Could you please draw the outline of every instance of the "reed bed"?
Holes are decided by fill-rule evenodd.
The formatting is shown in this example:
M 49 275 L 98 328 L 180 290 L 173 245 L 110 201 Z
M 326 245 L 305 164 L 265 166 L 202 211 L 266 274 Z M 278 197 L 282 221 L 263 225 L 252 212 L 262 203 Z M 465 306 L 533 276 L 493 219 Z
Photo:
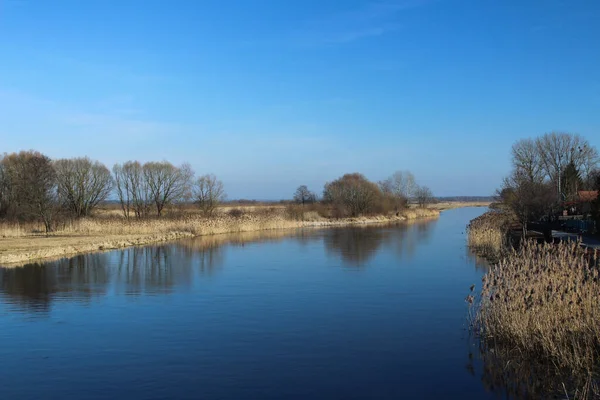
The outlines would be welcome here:
M 510 214 L 504 211 L 489 211 L 479 217 L 472 220 L 467 227 L 468 233 L 468 246 L 478 254 L 492 261 L 496 261 L 501 258 L 508 248 L 508 232 L 513 219 Z
M 600 268 L 598 254 L 583 250 L 577 243 L 541 244 L 531 240 L 523 242 L 518 250 L 513 250 L 489 270 L 482 280 L 483 286 L 478 301 L 469 295 L 466 300 L 475 307 L 473 329 L 487 347 L 494 349 L 508 349 L 514 360 L 526 360 L 548 366 L 571 376 L 577 384 L 592 380 L 588 386 L 596 391 L 600 368 Z

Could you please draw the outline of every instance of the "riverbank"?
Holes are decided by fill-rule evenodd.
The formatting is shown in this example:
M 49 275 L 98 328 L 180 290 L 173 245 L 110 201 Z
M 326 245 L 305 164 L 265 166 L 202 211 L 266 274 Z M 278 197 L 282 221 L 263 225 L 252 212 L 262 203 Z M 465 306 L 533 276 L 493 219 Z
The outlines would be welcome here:
M 13 236 L 8 237 L 9 229 L 5 228 L 6 236 L 0 239 L 0 266 L 18 266 L 28 263 L 62 258 L 84 253 L 96 252 L 202 236 L 282 229 L 332 227 L 382 223 L 392 223 L 424 218 L 437 218 L 441 212 L 436 209 L 408 209 L 395 216 L 380 216 L 337 219 L 329 219 L 313 216 L 308 220 L 301 221 L 289 219 L 283 208 L 248 210 L 240 215 L 224 213 L 209 219 L 194 215 L 176 218 L 126 221 L 118 218 L 99 218 L 74 221 L 49 235 L 21 232 L 19 227 L 12 227 Z

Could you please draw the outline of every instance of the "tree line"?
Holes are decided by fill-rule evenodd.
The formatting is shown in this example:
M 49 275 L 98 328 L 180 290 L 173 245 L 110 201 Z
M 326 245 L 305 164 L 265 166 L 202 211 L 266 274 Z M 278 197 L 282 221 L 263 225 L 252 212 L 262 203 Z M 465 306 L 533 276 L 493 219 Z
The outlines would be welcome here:
M 188 162 L 178 166 L 167 161 L 142 163 L 138 161 L 129 161 L 115 164 L 111 170 L 101 162 L 84 157 L 53 160 L 38 151 L 30 150 L 0 156 L 0 219 L 19 221 L 41 221 L 47 232 L 52 231 L 57 220 L 64 217 L 79 218 L 90 216 L 102 203 L 115 196 L 125 219 L 138 219 L 162 216 L 168 207 L 176 204 L 195 203 L 206 217 L 211 217 L 218 206 L 226 197 L 223 183 L 214 175 L 208 174 L 197 177 Z M 424 207 L 433 201 L 433 195 L 427 187 L 418 185 L 412 173 L 408 171 L 399 171 L 383 181 L 377 183 L 369 181 L 364 175 L 357 173 L 348 174 L 325 184 L 321 200 L 305 186 L 300 186 L 294 195 L 295 202 L 302 205 L 320 203 L 328 206 L 333 217 L 355 217 L 360 215 L 396 212 L 408 205 L 411 200 Z
M 189 164 L 185 163 L 180 166 L 176 166 L 167 161 L 141 163 L 136 160 L 114 165 L 112 172 L 102 163 L 91 160 L 87 157 L 53 160 L 38 151 L 30 150 L 0 156 L 0 218 L 19 221 L 36 220 L 43 222 L 47 232 L 52 231 L 54 220 L 59 216 L 83 217 L 88 216 L 103 202 L 115 192 L 125 218 L 142 218 L 153 216 L 161 217 L 166 207 L 181 202 L 195 202 L 205 215 L 210 216 L 219 203 L 226 198 L 223 183 L 211 174 L 205 175 L 195 178 L 195 174 Z
M 578 201 L 580 192 L 598 190 L 600 186 L 600 171 L 598 167 L 600 159 L 597 149 L 584 138 L 576 134 L 557 132 L 551 132 L 538 137 L 519 140 L 512 146 L 511 153 L 512 170 L 509 176 L 505 178 L 502 186 L 498 193 L 503 203 L 510 207 L 521 223 L 525 232 L 528 223 L 544 217 L 552 217 L 563 207 L 565 203 Z
M 427 187 L 418 185 L 411 171 L 397 171 L 390 177 L 377 183 L 370 181 L 363 175 L 359 173 L 346 174 L 335 180 L 325 184 L 320 202 L 330 207 L 333 217 L 354 217 L 371 214 L 385 214 L 391 212 L 397 212 L 406 207 L 411 200 L 416 201 L 420 207 L 425 207 L 434 200 L 431 190 Z M 293 198 L 296 203 L 303 206 L 318 202 L 317 195 L 308 189 L 306 185 L 301 185 L 295 192 Z

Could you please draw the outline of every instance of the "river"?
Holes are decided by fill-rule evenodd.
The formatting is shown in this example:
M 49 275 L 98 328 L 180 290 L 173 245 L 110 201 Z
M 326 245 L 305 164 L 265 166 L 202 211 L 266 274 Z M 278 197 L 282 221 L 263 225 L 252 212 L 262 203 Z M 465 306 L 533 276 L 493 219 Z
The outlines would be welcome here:
M 472 284 L 480 285 L 485 268 L 477 264 L 466 248 L 466 224 L 485 211 L 482 207 L 444 211 L 439 219 L 397 225 L 268 232 L 259 234 L 190 239 L 172 243 L 86 255 L 39 265 L 0 269 L 0 399 L 387 399 L 498 398 L 506 395 L 486 382 L 476 344 L 468 337 L 466 296 Z

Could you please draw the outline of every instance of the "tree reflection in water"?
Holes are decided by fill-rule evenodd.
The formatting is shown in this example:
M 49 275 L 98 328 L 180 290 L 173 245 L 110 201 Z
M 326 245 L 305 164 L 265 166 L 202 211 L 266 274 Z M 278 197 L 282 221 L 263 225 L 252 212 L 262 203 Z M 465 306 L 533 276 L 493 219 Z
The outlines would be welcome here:
M 398 258 L 412 258 L 417 247 L 428 242 L 434 225 L 437 220 L 421 220 L 410 223 L 403 223 L 384 226 L 360 226 L 330 229 L 325 234 L 324 239 L 325 247 L 330 254 L 339 255 L 346 266 L 355 267 L 365 267 L 383 245 L 393 249 Z
M 87 302 L 96 296 L 104 296 L 109 292 L 119 295 L 170 294 L 174 289 L 193 285 L 195 276 L 206 277 L 213 275 L 224 265 L 225 245 L 238 246 L 251 242 L 277 242 L 291 237 L 303 245 L 323 240 L 327 251 L 340 257 L 346 266 L 364 267 L 382 246 L 392 247 L 399 258 L 412 257 L 417 246 L 427 242 L 435 220 L 411 223 L 382 226 L 333 228 L 322 230 L 315 229 L 295 230 L 279 230 L 208 236 L 157 246 L 135 247 L 117 251 L 82 255 L 43 264 L 32 264 L 14 268 L 0 268 L 0 295 L 3 302 L 14 308 L 37 312 L 48 312 L 51 308 L 53 301 L 64 300 Z
M 16 268 L 0 268 L 0 286 L 2 295 L 15 307 L 27 309 L 38 312 L 48 312 L 52 302 L 56 297 L 76 301 L 89 301 L 92 297 L 104 295 L 110 279 L 110 271 L 107 267 L 107 253 L 93 254 L 81 255 L 68 259 L 64 259 L 44 264 L 30 264 Z

